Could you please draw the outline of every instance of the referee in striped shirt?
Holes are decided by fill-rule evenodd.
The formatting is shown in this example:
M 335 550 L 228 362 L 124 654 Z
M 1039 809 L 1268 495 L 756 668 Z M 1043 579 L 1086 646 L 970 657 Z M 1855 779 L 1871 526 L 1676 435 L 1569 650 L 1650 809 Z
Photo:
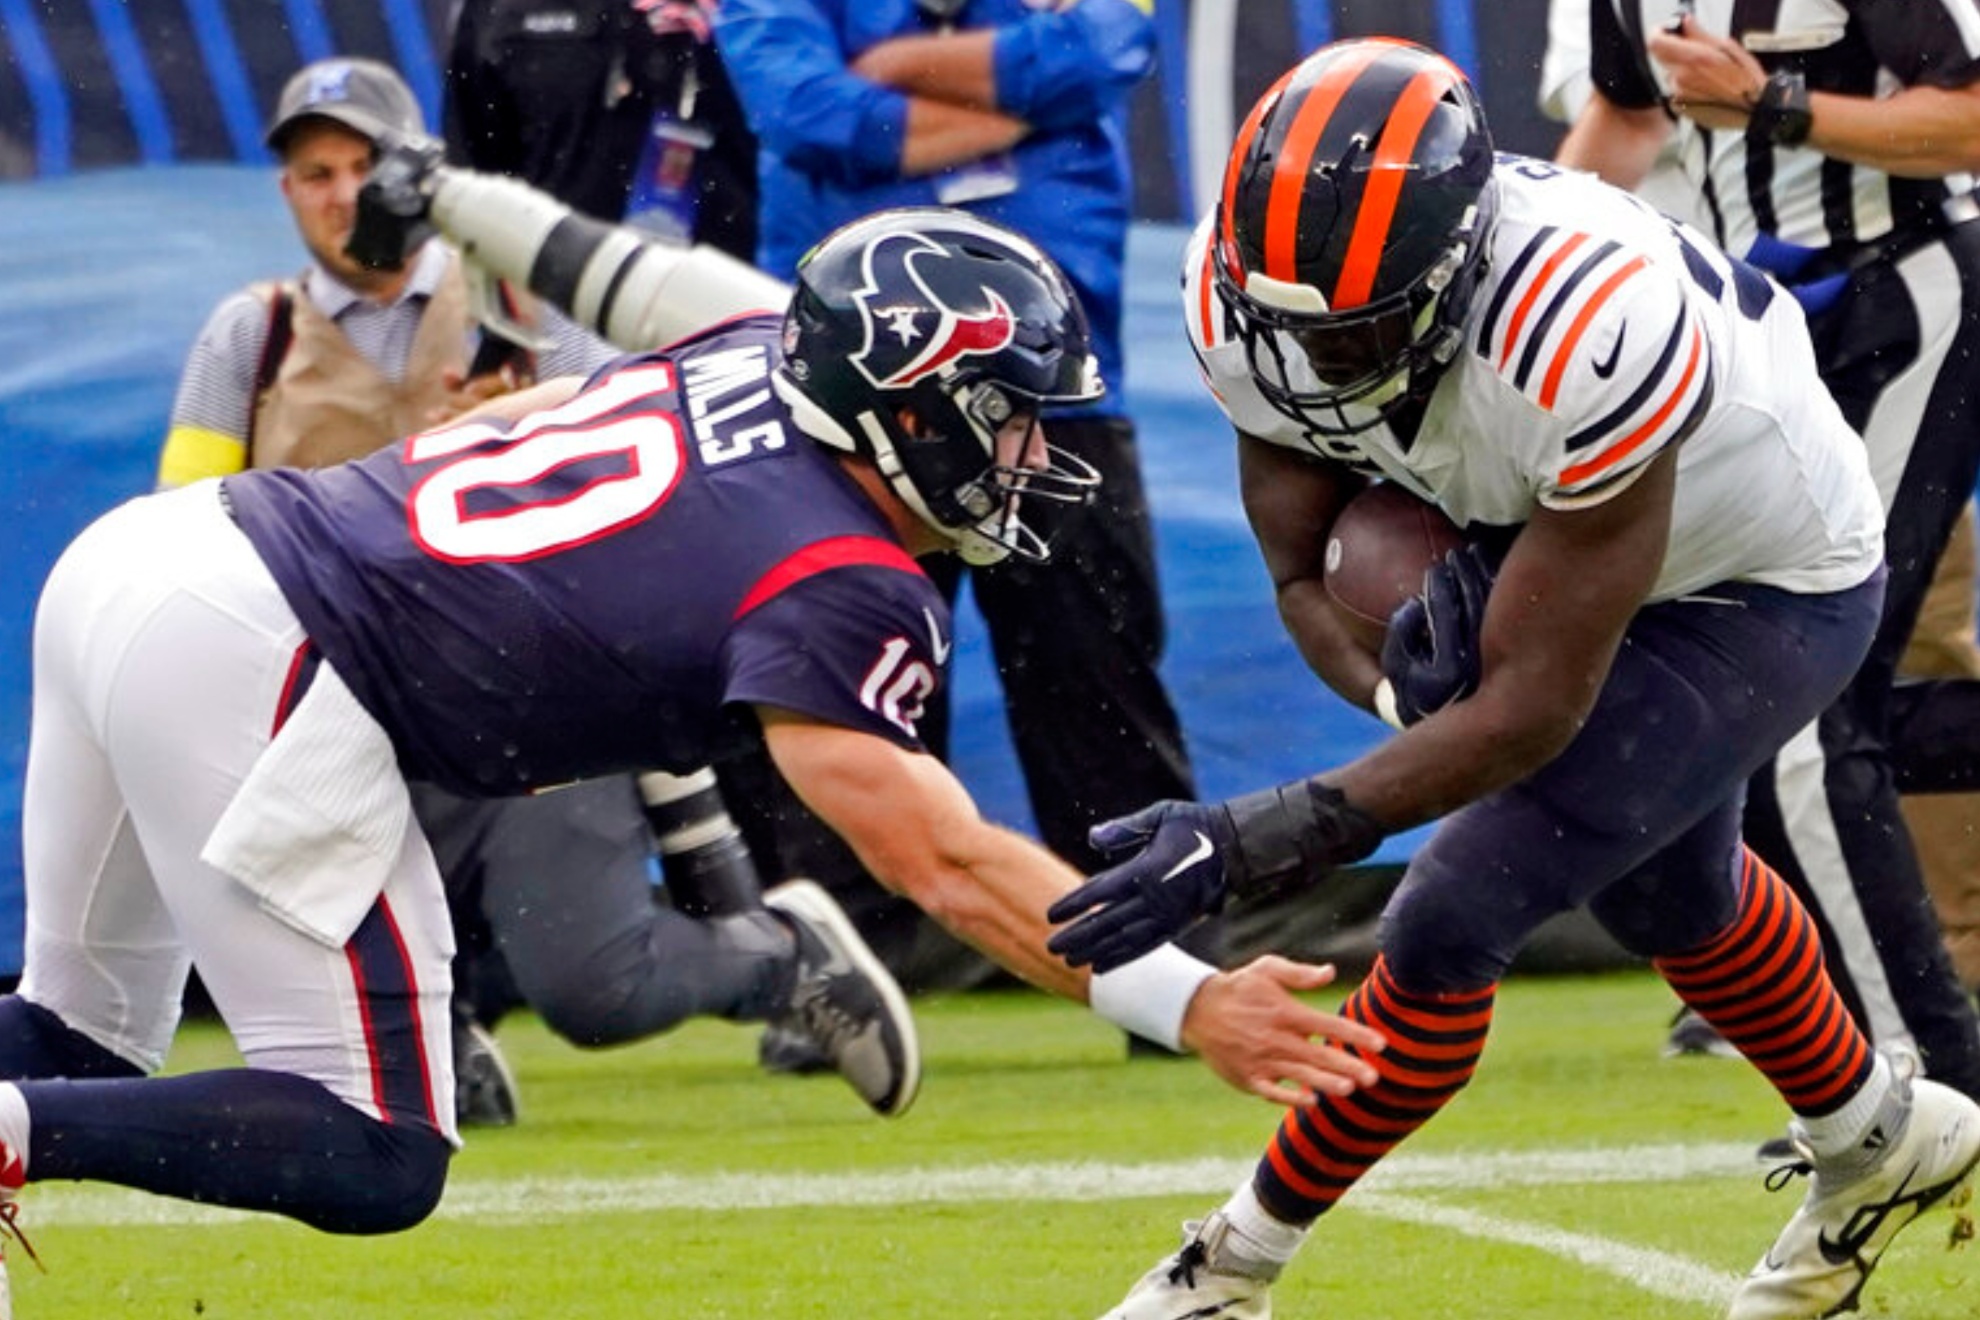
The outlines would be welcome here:
M 1888 516 L 1889 591 L 1878 639 L 1851 689 L 1751 782 L 1747 839 L 1798 888 L 1821 922 L 1832 973 L 1858 1017 L 1881 1045 L 1916 1048 L 1933 1077 L 1980 1097 L 1980 1022 L 1950 968 L 1898 804 L 1899 777 L 1907 791 L 1962 791 L 1980 782 L 1980 687 L 1969 679 L 1893 687 L 1895 671 L 1936 563 L 1980 472 L 1980 211 L 1973 192 L 1980 167 L 1980 0 L 1593 0 L 1590 21 L 1594 94 L 1560 149 L 1559 160 L 1630 188 L 1673 134 L 1719 244 L 1788 285 L 1808 312 L 1822 378 L 1866 443 Z M 1892 742 L 1894 705 L 1950 753 L 1925 766 Z

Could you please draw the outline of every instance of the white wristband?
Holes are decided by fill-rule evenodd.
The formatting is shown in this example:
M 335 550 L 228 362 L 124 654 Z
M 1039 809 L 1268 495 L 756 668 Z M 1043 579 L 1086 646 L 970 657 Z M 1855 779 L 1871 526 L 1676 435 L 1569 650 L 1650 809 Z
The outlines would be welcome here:
M 1095 1013 L 1124 1029 L 1180 1053 L 1183 1049 L 1181 1038 L 1183 1021 L 1196 990 L 1218 970 L 1172 944 L 1163 944 L 1134 961 L 1090 978 L 1089 1005 Z
M 1373 703 L 1375 712 L 1382 721 L 1398 731 L 1405 727 L 1397 708 L 1395 694 L 1391 682 L 1385 677 L 1378 681 L 1373 694 Z

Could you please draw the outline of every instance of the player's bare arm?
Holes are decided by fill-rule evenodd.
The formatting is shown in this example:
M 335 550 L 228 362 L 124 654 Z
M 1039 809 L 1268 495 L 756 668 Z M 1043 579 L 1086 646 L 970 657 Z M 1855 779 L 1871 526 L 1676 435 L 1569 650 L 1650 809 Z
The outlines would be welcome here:
M 1078 879 L 1070 867 L 1017 835 L 984 821 L 965 789 L 936 757 L 907 750 L 876 736 L 783 711 L 759 709 L 770 755 L 795 792 L 853 848 L 868 871 L 891 891 L 905 895 L 946 928 L 1033 985 L 1067 997 L 1083 998 L 1079 977 L 1044 953 L 1040 912 Z
M 799 796 L 847 841 L 877 880 L 909 898 L 952 933 L 1040 989 L 1085 1003 L 1091 975 L 1068 966 L 1045 949 L 1045 909 L 1082 880 L 1067 864 L 1023 836 L 985 821 L 954 775 L 934 757 L 904 749 L 877 737 L 779 710 L 758 708 L 771 756 Z M 1270 956 L 1202 982 L 1184 1016 L 1182 1039 L 1226 1083 L 1274 1103 L 1305 1103 L 1316 1093 L 1344 1094 L 1375 1079 L 1373 1068 L 1338 1047 L 1382 1048 L 1379 1033 L 1303 1003 L 1296 994 L 1321 988 L 1334 978 L 1331 970 Z
M 1342 466 L 1239 432 L 1240 489 L 1246 514 L 1272 580 L 1281 620 L 1309 667 L 1341 696 L 1365 709 L 1372 709 L 1372 694 L 1382 675 L 1377 659 L 1349 635 L 1323 586 L 1324 556 L 1330 530 L 1340 511 L 1368 481 Z
M 1514 541 L 1490 595 L 1481 632 L 1482 678 L 1476 694 L 1426 718 L 1354 763 L 1322 777 L 1392 831 L 1423 823 L 1526 777 L 1564 749 L 1582 726 L 1604 681 L 1624 631 L 1658 577 L 1668 539 L 1676 476 L 1676 453 L 1672 449 L 1653 459 L 1630 487 L 1597 506 L 1567 511 L 1538 509 Z

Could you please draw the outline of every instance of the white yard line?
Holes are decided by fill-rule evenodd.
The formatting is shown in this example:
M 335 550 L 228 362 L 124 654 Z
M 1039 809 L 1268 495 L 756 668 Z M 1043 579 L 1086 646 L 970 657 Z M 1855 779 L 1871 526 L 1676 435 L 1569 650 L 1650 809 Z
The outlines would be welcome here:
M 618 1178 L 453 1179 L 434 1219 L 510 1223 L 605 1213 L 991 1202 L 1105 1201 L 1181 1195 L 1221 1198 L 1251 1174 L 1249 1160 L 1203 1159 L 1152 1163 L 994 1163 L 847 1173 L 653 1175 Z M 1420 1195 L 1543 1186 L 1668 1182 L 1758 1175 L 1749 1144 L 1666 1145 L 1392 1157 L 1376 1167 L 1343 1209 L 1539 1251 L 1612 1275 L 1645 1292 L 1689 1304 L 1724 1305 L 1736 1284 L 1735 1276 L 1678 1255 L 1543 1224 L 1484 1213 Z M 31 1226 L 148 1226 L 239 1222 L 252 1217 L 107 1187 L 49 1184 L 32 1187 L 24 1201 Z
M 1250 1174 L 1250 1160 L 1202 1159 L 1146 1163 L 1054 1162 L 976 1164 L 849 1173 L 711 1174 L 501 1179 L 454 1177 L 435 1217 L 524 1221 L 598 1213 L 701 1209 L 720 1210 L 988 1201 L 1095 1201 L 1189 1194 L 1223 1195 Z M 1392 1157 L 1376 1167 L 1349 1204 L 1378 1194 L 1620 1182 L 1654 1183 L 1757 1173 L 1748 1144 L 1673 1145 Z M 31 1223 L 109 1225 L 217 1222 L 243 1218 L 242 1213 L 210 1209 L 108 1187 L 48 1184 L 32 1187 L 24 1201 Z
M 1706 1305 L 1721 1309 L 1729 1302 L 1738 1281 L 1734 1275 L 1675 1254 L 1546 1225 L 1499 1217 L 1416 1197 L 1376 1192 L 1359 1196 L 1346 1203 L 1362 1213 L 1440 1229 L 1470 1237 L 1534 1249 L 1616 1277 L 1650 1294 L 1684 1303 Z

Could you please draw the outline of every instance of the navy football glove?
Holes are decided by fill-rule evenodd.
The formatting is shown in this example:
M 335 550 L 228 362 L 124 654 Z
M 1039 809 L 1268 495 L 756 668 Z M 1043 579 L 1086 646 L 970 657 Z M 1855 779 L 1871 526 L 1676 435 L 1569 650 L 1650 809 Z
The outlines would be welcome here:
M 1390 685 L 1399 722 L 1405 727 L 1475 692 L 1481 679 L 1480 633 L 1494 572 L 1483 550 L 1472 544 L 1448 552 L 1443 560 L 1426 570 L 1423 591 L 1399 606 L 1387 626 L 1381 654 L 1382 673 Z
M 1102 823 L 1090 831 L 1089 842 L 1107 856 L 1135 847 L 1140 851 L 1059 899 L 1046 913 L 1053 925 L 1082 918 L 1049 938 L 1046 948 L 1075 967 L 1089 964 L 1102 973 L 1144 954 L 1178 934 L 1203 915 L 1220 910 L 1226 896 L 1225 855 L 1236 843 L 1236 831 L 1227 806 L 1170 800 L 1158 803 L 1126 817 Z
M 1073 966 L 1089 965 L 1101 974 L 1142 956 L 1178 934 L 1202 916 L 1220 910 L 1228 893 L 1245 899 L 1269 894 L 1369 855 L 1387 832 L 1333 788 L 1310 779 L 1213 804 L 1166 801 L 1092 829 L 1090 843 L 1107 855 L 1133 847 L 1141 850 L 1056 901 L 1046 915 L 1053 924 L 1073 922 L 1047 939 L 1047 948 Z

